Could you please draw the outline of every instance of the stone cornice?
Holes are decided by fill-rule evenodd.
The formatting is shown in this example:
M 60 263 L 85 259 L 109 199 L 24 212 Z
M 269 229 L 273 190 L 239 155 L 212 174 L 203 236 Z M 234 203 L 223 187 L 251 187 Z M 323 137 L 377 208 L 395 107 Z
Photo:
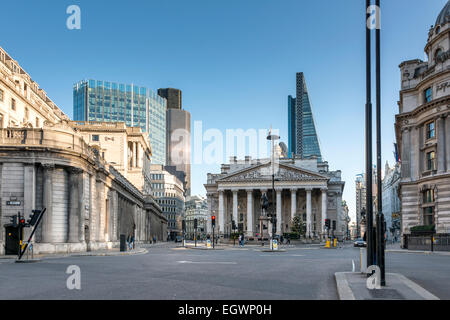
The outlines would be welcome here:
M 396 120 L 396 122 L 406 120 L 416 116 L 417 115 L 428 110 L 438 106 L 445 105 L 444 109 L 450 109 L 450 95 L 448 95 L 437 99 L 433 100 L 430 102 L 419 106 L 412 111 L 405 113 L 398 114 L 395 116 Z

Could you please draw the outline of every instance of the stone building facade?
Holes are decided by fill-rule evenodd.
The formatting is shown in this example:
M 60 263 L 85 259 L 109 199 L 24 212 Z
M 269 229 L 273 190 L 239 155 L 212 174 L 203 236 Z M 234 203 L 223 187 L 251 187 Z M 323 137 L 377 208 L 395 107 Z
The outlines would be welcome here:
M 292 220 L 296 214 L 300 215 L 307 224 L 307 236 L 314 238 L 324 238 L 327 234 L 325 227 L 325 219 L 331 219 L 331 228 L 329 235 L 333 234 L 341 240 L 344 234 L 342 227 L 342 195 L 344 187 L 340 171 L 329 171 L 328 162 L 320 162 L 316 159 L 303 160 L 295 158 L 293 159 L 281 159 L 275 174 L 275 195 L 276 203 L 275 213 L 277 217 L 276 231 L 278 235 L 290 232 Z M 222 165 L 220 174 L 208 174 L 206 186 L 210 226 L 211 216 L 216 216 L 216 234 L 226 238 L 232 231 L 232 220 L 234 220 L 239 229 L 249 238 L 253 238 L 264 232 L 264 225 L 271 233 L 272 227 L 265 224 L 264 219 L 266 213 L 262 213 L 261 198 L 265 192 L 270 202 L 272 198 L 272 181 L 271 164 L 269 160 L 253 160 L 249 157 L 239 162 L 236 157 L 232 157 L 229 164 Z
M 15 127 L 20 127 L 39 128 L 43 127 L 45 121 L 53 123 L 69 119 L 50 99 L 44 90 L 39 87 L 24 70 L 4 49 L 0 47 L 0 128 Z
M 157 164 L 151 164 L 152 194 L 162 209 L 162 213 L 166 218 L 168 222 L 167 231 L 167 240 L 175 240 L 176 236 L 182 234 L 182 221 L 184 218 L 184 213 L 185 193 L 183 179 L 184 181 L 184 173 L 179 171 L 180 175 L 177 172 L 174 167 L 169 166 L 169 167 Z
M 34 253 L 76 252 L 116 247 L 121 234 L 134 234 L 138 243 L 149 241 L 154 234 L 161 240 L 165 239 L 167 221 L 160 213 L 160 209 L 153 199 L 145 196 L 113 167 L 106 162 L 92 147 L 88 146 L 80 135 L 66 122 L 46 126 L 42 129 L 20 128 L 0 129 L 0 223 L 0 255 L 4 253 L 5 232 L 3 226 L 10 221 L 8 217 L 19 212 L 27 218 L 32 209 L 47 208 L 41 224 L 38 228 L 35 236 Z M 24 240 L 30 230 L 26 227 Z M 156 225 L 152 230 L 152 221 Z M 12 207 L 11 200 L 16 204 Z
M 448 2 L 429 31 L 428 40 L 424 49 L 429 61 L 414 60 L 406 61 L 400 64 L 401 78 L 401 86 L 399 106 L 399 113 L 396 117 L 395 129 L 401 163 L 401 178 L 400 187 L 402 226 L 402 234 L 410 234 L 412 226 L 434 224 L 437 234 L 450 234 L 450 228 L 450 93 L 450 2 Z
M 152 152 L 150 142 L 147 135 L 138 127 L 127 127 L 125 123 L 117 122 L 92 122 L 74 121 L 69 124 L 76 129 L 83 137 L 86 142 L 95 149 L 101 156 L 124 176 L 128 180 L 145 195 L 151 195 L 151 190 L 150 169 Z

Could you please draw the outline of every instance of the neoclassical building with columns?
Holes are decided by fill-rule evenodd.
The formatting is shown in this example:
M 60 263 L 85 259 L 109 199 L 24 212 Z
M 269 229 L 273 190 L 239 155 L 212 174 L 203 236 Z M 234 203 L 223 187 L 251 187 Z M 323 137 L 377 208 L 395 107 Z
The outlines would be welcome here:
M 341 180 L 341 171 L 329 171 L 328 163 L 312 159 L 306 160 L 294 158 L 292 159 L 280 159 L 275 174 L 275 211 L 277 218 L 276 230 L 278 235 L 290 232 L 292 228 L 291 224 L 295 215 L 300 215 L 306 223 L 307 229 L 307 236 L 316 239 L 323 239 L 327 233 L 325 229 L 325 219 L 330 219 L 331 223 L 329 235 L 333 234 L 340 239 L 345 233 L 345 221 L 342 206 L 342 195 L 345 183 Z M 270 234 L 272 227 L 265 219 L 259 219 L 265 215 L 261 207 L 261 197 L 265 193 L 271 203 L 272 195 L 272 173 L 270 160 L 253 160 L 247 156 L 244 161 L 232 157 L 229 164 L 222 165 L 220 174 L 208 174 L 206 187 L 209 216 L 208 232 L 211 233 L 211 216 L 216 216 L 216 227 L 215 232 L 222 238 L 228 237 L 231 231 L 233 219 L 240 231 L 249 239 L 253 239 L 267 228 Z

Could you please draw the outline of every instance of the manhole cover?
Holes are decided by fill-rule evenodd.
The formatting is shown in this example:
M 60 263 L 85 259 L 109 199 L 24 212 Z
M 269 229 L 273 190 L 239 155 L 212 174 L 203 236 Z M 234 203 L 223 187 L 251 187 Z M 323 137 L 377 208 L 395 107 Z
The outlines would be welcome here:
M 370 295 L 372 299 L 395 300 L 403 300 L 404 298 L 397 290 L 393 289 L 372 289 L 374 290 L 369 290 Z

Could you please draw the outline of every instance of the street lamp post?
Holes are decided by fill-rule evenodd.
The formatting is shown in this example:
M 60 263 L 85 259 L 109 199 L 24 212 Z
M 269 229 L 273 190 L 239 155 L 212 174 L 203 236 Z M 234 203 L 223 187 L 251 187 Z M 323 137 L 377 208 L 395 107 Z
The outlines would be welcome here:
M 384 216 L 382 210 L 382 192 L 381 169 L 381 117 L 381 72 L 380 68 L 381 64 L 380 51 L 381 43 L 380 45 L 381 32 L 380 27 L 378 24 L 376 30 L 376 116 L 377 138 L 377 217 L 376 221 L 377 225 L 376 227 L 377 233 L 377 244 L 376 249 L 377 264 L 380 268 L 381 274 L 381 286 L 386 286 L 385 280 L 384 247 Z M 377 14 L 377 24 L 379 21 L 380 0 L 374 0 L 378 11 Z
M 365 24 L 366 32 L 366 96 L 365 115 L 366 137 L 366 194 L 367 226 L 366 230 L 367 248 L 367 266 L 373 265 L 374 259 L 373 222 L 373 210 L 372 187 L 372 113 L 371 90 L 371 30 L 367 23 L 371 17 L 370 10 L 371 0 L 366 0 Z
M 276 226 L 277 222 L 276 218 L 275 201 L 275 180 L 274 153 L 274 144 L 275 140 L 279 140 L 281 136 L 271 134 L 271 132 L 270 131 L 268 137 L 267 135 L 267 140 L 270 140 L 272 144 L 272 162 L 271 160 L 272 168 L 272 240 L 271 238 L 272 243 L 271 246 L 273 251 L 273 239 L 275 238 L 276 230 Z

